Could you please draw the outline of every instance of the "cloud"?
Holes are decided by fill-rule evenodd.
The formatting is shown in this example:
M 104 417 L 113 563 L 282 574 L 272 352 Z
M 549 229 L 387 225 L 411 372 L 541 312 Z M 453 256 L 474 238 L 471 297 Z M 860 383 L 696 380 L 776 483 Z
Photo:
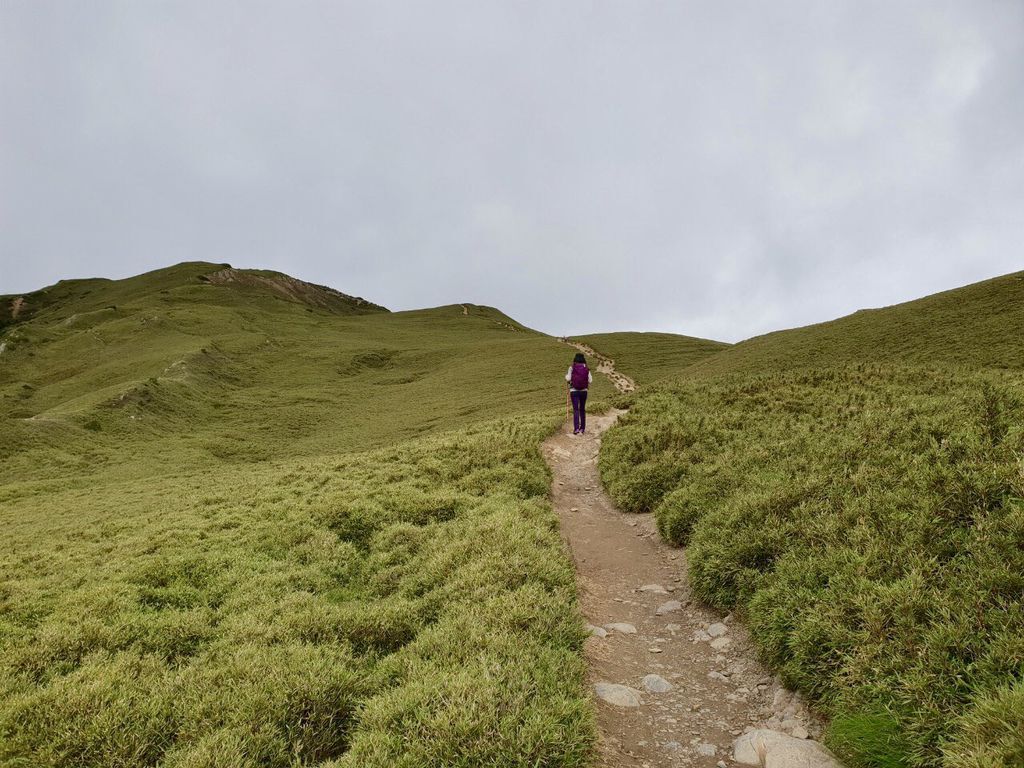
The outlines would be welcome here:
M 125 276 L 187 258 L 280 269 L 400 309 L 463 301 L 497 305 L 534 327 L 556 333 L 619 329 L 668 330 L 731 340 L 913 297 L 1021 268 L 1018 252 L 1024 228 L 1024 6 L 1006 2 L 648 3 L 361 3 L 183 2 L 158 6 L 110 2 L 82 6 L 45 0 L 14 0 L 0 8 L 0 293 L 29 290 L 71 275 Z

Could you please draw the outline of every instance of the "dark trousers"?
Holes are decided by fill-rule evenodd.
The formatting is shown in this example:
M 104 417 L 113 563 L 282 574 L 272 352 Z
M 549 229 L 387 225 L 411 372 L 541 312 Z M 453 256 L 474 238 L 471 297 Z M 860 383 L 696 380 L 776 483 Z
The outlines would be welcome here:
M 570 393 L 573 409 L 573 414 L 574 432 L 584 431 L 586 424 L 586 414 L 585 409 L 588 392 L 584 390 L 572 391 Z

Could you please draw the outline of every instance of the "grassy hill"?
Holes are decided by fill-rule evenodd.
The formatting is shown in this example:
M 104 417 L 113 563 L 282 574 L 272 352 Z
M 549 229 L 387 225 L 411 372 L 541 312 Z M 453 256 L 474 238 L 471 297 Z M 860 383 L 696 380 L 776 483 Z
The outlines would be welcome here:
M 638 394 L 630 412 L 603 440 L 599 466 L 608 490 L 625 511 L 653 511 L 664 539 L 688 547 L 689 574 L 696 593 L 711 604 L 739 611 L 750 625 L 763 657 L 833 718 L 826 739 L 854 768 L 1008 768 L 1024 764 L 1024 480 L 1024 274 L 1018 273 L 889 308 L 863 312 L 828 323 L 775 333 L 737 344 Z
M 0 528 L 0 765 L 80 766 L 349 765 L 583 765 L 595 734 L 580 653 L 583 637 L 572 575 L 547 498 L 549 477 L 536 446 L 563 418 L 564 372 L 572 350 L 488 307 L 461 305 L 394 314 L 361 299 L 275 273 L 235 270 L 221 264 L 189 263 L 122 281 L 78 280 L 0 302 L 8 310 L 0 336 Z M 611 388 L 599 378 L 596 398 Z
M 695 363 L 728 348 L 729 344 L 675 334 L 647 332 L 617 332 L 577 336 L 572 339 L 588 345 L 613 360 L 618 370 L 628 375 L 641 385 L 669 376 L 678 374 Z
M 369 448 L 425 433 L 561 404 L 563 386 L 559 374 L 570 358 L 566 348 L 550 337 L 528 330 L 493 308 L 463 305 L 392 314 L 359 299 L 355 305 L 314 285 L 296 299 L 257 283 L 212 281 L 208 276 L 222 274 L 224 266 L 192 262 L 123 281 L 73 281 L 28 296 L 26 314 L 0 337 L 5 346 L 0 361 L 0 457 L 17 465 L 11 476 L 22 479 L 53 474 L 54 462 L 73 475 L 83 450 L 93 459 L 80 468 L 93 473 L 97 464 L 125 463 L 125 444 L 142 441 L 148 449 L 128 460 L 136 474 L 148 471 L 137 463 L 198 469 L 212 459 L 249 461 Z M 595 385 L 595 398 L 612 391 L 602 378 Z M 298 282 L 279 275 L 289 290 Z
M 957 366 L 1019 370 L 1024 368 L 1024 346 L 1019 342 L 1024 336 L 1024 272 L 1018 272 L 889 307 L 863 310 L 836 320 L 795 329 L 774 332 L 747 340 L 694 364 L 688 373 L 698 376 L 775 371 L 830 365 L 893 361 L 930 366 Z

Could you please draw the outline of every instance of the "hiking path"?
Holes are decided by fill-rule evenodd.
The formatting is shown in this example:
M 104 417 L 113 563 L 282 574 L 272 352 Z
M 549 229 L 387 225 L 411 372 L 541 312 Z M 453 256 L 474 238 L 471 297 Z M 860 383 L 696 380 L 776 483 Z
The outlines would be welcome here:
M 837 766 L 817 743 L 808 739 L 820 735 L 820 724 L 797 695 L 787 690 L 758 662 L 746 630 L 730 615 L 720 615 L 693 600 L 688 582 L 685 550 L 666 545 L 658 535 L 652 515 L 622 514 L 602 489 L 597 464 L 602 435 L 626 411 L 616 410 L 588 417 L 587 434 L 574 436 L 567 425 L 543 444 L 543 454 L 553 473 L 551 497 L 577 572 L 581 609 L 591 633 L 585 647 L 599 727 L 598 765 L 611 767 L 714 766 L 751 765 Z M 585 355 L 602 359 L 585 347 Z M 618 378 L 610 377 L 622 392 Z

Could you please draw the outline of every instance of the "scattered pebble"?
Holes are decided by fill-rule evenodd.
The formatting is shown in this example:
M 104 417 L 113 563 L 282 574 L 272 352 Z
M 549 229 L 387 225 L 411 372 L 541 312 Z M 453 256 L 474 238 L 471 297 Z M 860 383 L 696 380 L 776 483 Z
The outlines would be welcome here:
M 695 750 L 699 755 L 707 757 L 715 756 L 718 751 L 717 747 L 713 744 L 706 742 L 700 742 L 695 748 Z
M 670 600 L 660 605 L 654 613 L 659 616 L 682 610 L 683 606 L 681 602 L 677 600 Z
M 640 692 L 634 689 L 622 685 L 604 682 L 595 683 L 595 691 L 598 697 L 610 704 L 621 707 L 639 707 L 642 702 Z
M 722 623 L 713 623 L 706 630 L 708 635 L 713 638 L 721 637 L 728 632 L 728 627 Z
M 648 584 L 639 588 L 639 591 L 657 594 L 668 594 L 668 591 L 662 585 L 654 584 Z
M 614 623 L 604 624 L 604 629 L 611 631 L 615 631 L 624 634 L 637 634 L 636 626 L 628 623 L 620 622 L 618 623 Z
M 642 684 L 644 689 L 652 693 L 662 693 L 670 691 L 674 686 L 658 674 L 648 674 L 643 679 Z

